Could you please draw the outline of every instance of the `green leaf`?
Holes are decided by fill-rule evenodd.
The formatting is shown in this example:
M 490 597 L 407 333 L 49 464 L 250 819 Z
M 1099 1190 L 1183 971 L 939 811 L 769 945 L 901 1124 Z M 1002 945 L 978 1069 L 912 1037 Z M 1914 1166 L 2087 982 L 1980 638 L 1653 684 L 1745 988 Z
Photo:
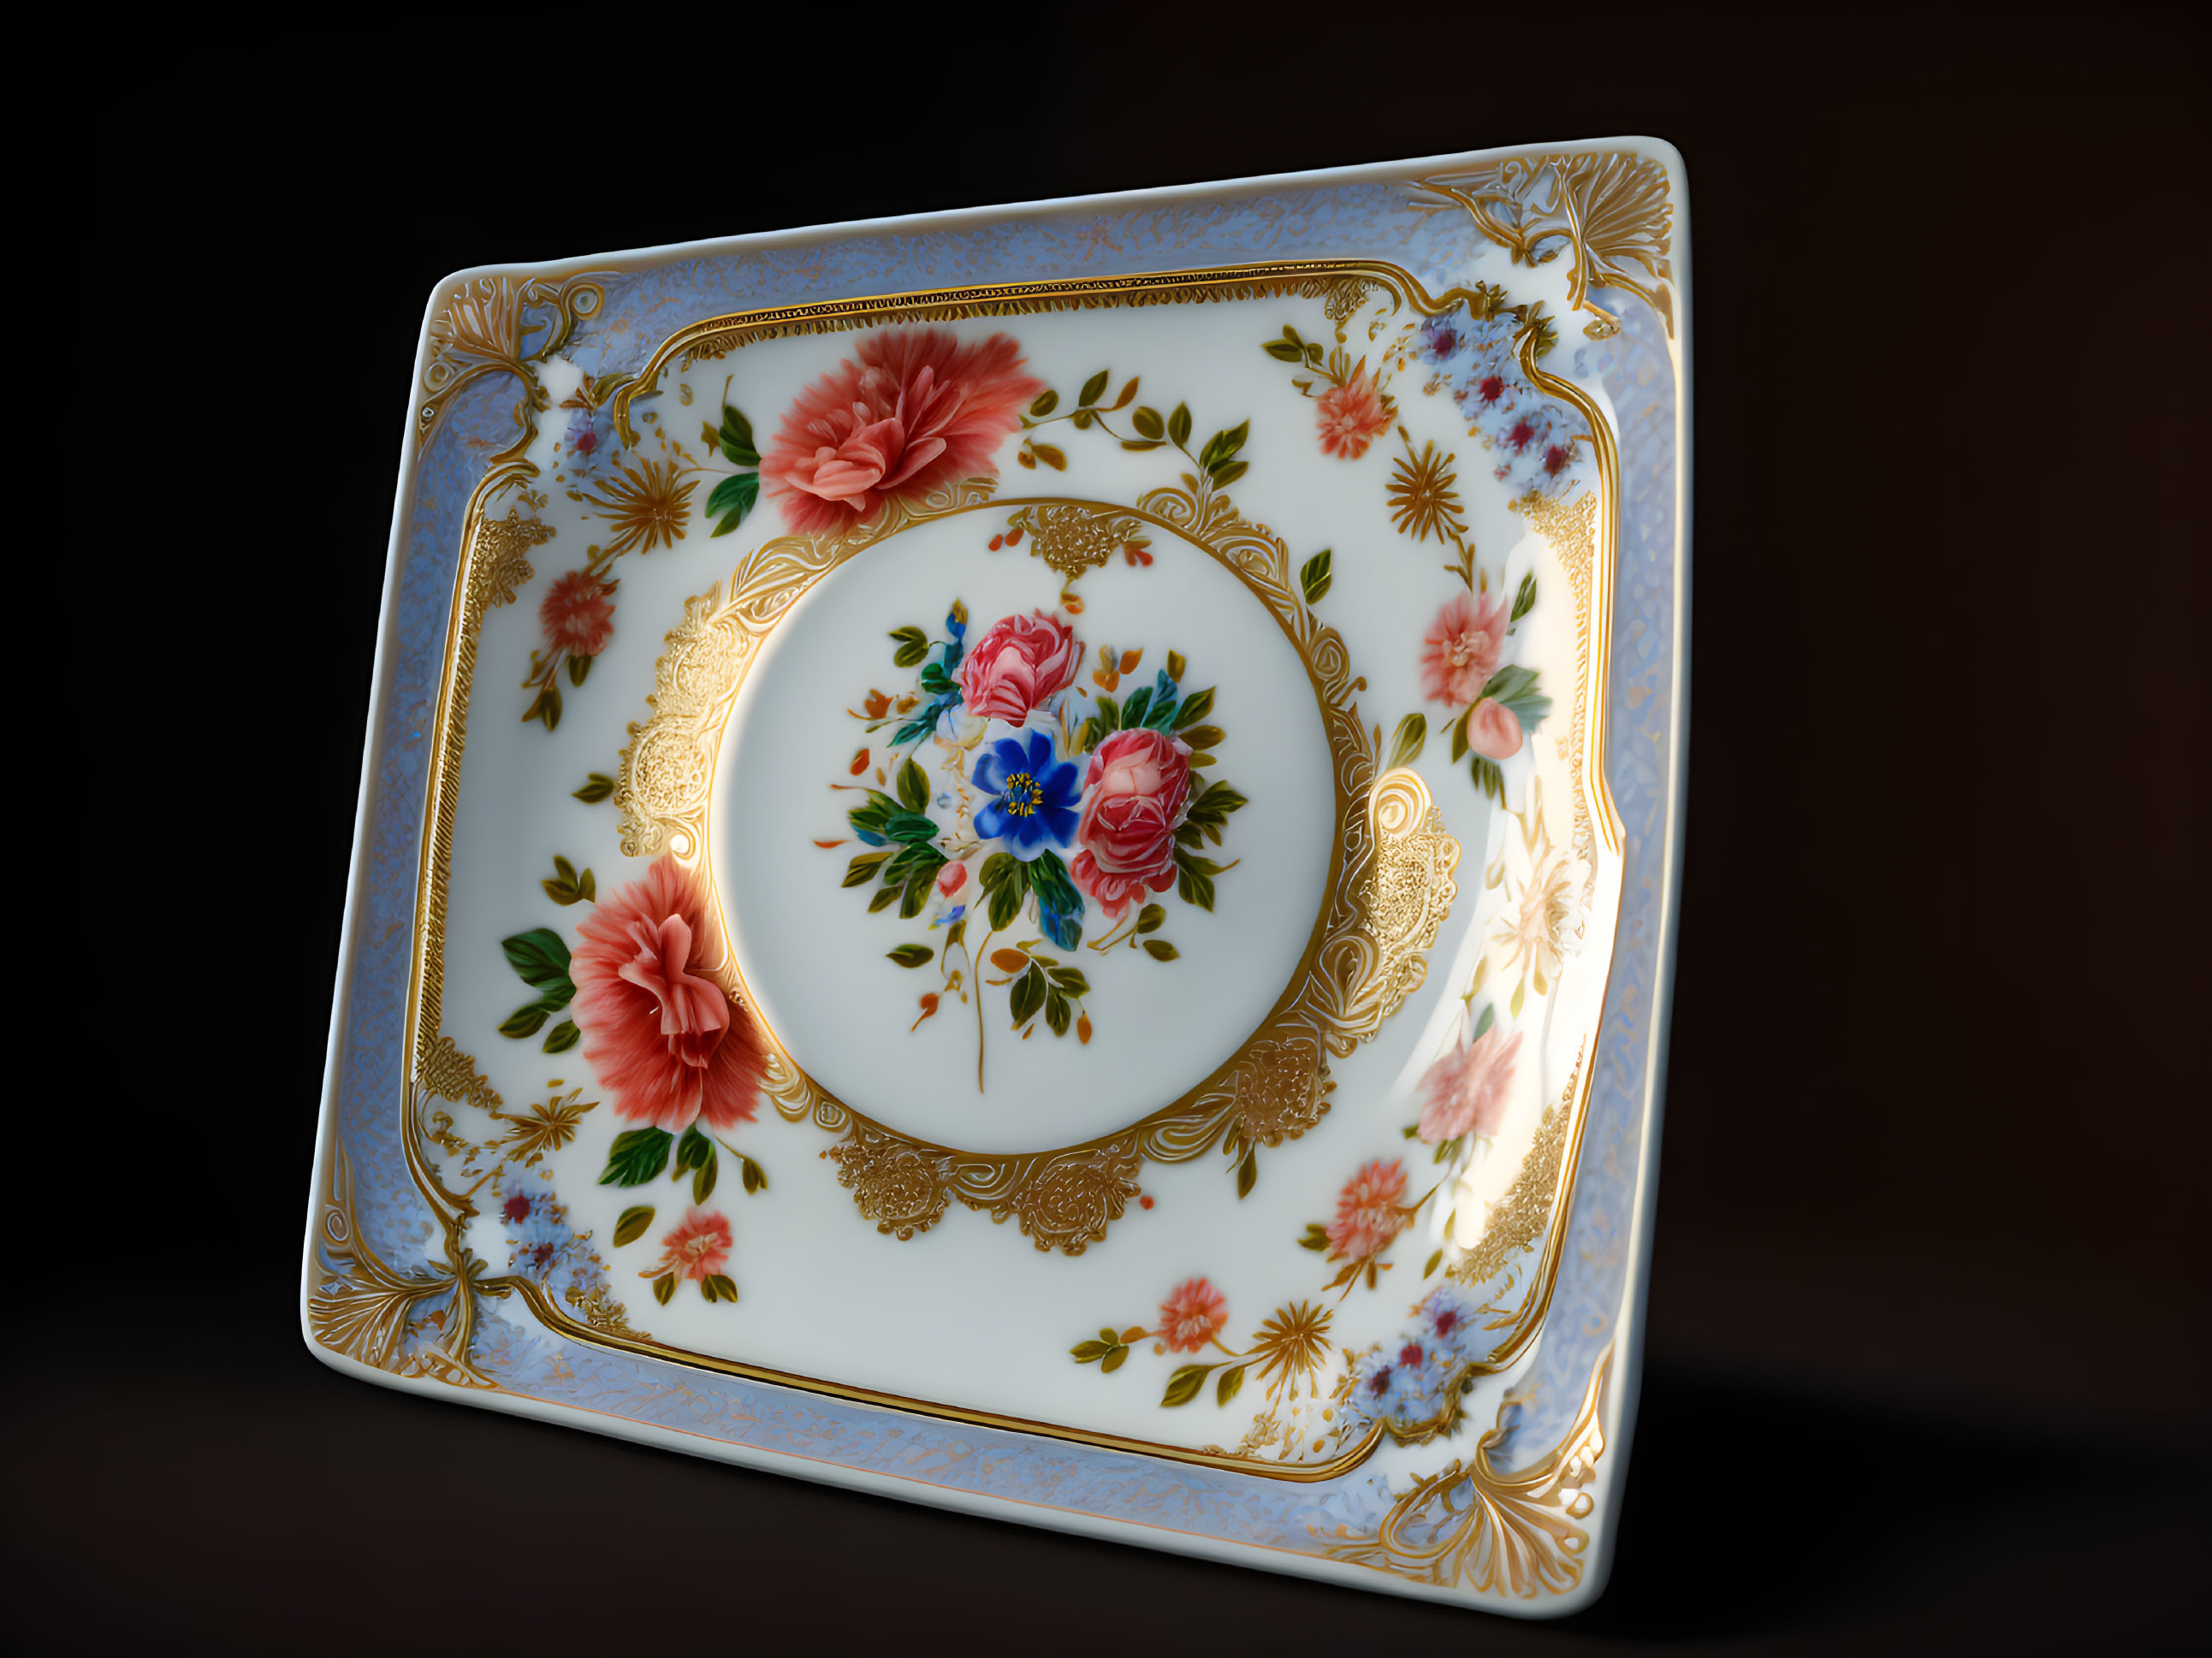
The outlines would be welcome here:
M 538 928 L 502 939 L 501 947 L 509 963 L 526 984 L 546 993 L 545 999 L 556 1008 L 566 1005 L 575 992 L 569 977 L 570 954 L 565 941 L 550 929 Z
M 1226 1369 L 1220 1376 L 1216 1388 L 1217 1406 L 1225 1407 L 1241 1389 L 1247 1366 L 1241 1364 Z
M 593 896 L 596 889 L 590 871 L 586 870 L 580 876 L 574 866 L 567 859 L 556 855 L 554 859 L 556 878 L 541 880 L 541 887 L 555 903 L 567 907 Z
M 1502 771 L 1496 763 L 1480 755 L 1474 755 L 1470 762 L 1470 770 L 1474 780 L 1480 790 L 1502 807 L 1505 805 L 1504 786 Z
M 1440 1248 L 1433 1253 L 1425 1264 L 1422 1276 L 1425 1278 L 1434 1274 L 1440 1264 L 1444 1252 Z
M 1194 754 L 1211 750 L 1225 739 L 1225 732 L 1219 726 L 1210 725 L 1188 727 L 1177 733 Z
M 1302 345 L 1288 341 L 1274 341 L 1264 343 L 1263 349 L 1269 356 L 1281 361 L 1296 363 L 1303 361 L 1304 353 Z
M 928 803 L 927 777 L 915 760 L 909 757 L 900 770 L 896 781 L 898 798 L 908 809 L 917 813 L 923 811 Z
M 1455 718 L 1450 728 L 1450 759 L 1455 764 L 1468 753 L 1467 725 L 1471 708 Z
M 703 1166 L 714 1160 L 714 1152 L 712 1142 L 695 1127 L 686 1130 L 676 1146 L 674 1175 L 678 1178 L 686 1171 Z
M 907 876 L 899 912 L 902 919 L 914 919 L 927 903 L 938 872 L 945 860 L 932 848 L 915 848 L 927 853 L 927 858 L 918 862 Z
M 1048 993 L 1045 1004 L 1045 1015 L 1048 1024 L 1056 1037 L 1065 1035 L 1071 1025 L 1073 1015 L 1071 1006 L 1066 996 L 1055 988 Z
M 738 1293 L 732 1279 L 726 1274 L 713 1274 L 702 1281 L 702 1291 L 710 1291 L 709 1298 L 732 1303 L 738 1302 Z
M 677 1283 L 676 1274 L 672 1271 L 661 1274 L 653 1281 L 652 1291 L 659 1304 L 666 1305 L 672 1297 Z
M 1027 866 L 1021 866 L 1024 873 L 1018 879 L 1009 879 L 993 888 L 988 888 L 988 916 L 992 931 L 1002 930 L 1012 924 L 1019 912 L 1028 890 Z
M 1428 729 L 1425 714 L 1417 712 L 1405 717 L 1397 726 L 1388 768 L 1393 769 L 1410 764 L 1419 757 L 1425 746 Z
M 566 1052 L 576 1046 L 580 1038 L 580 1031 L 573 1020 L 564 1020 L 550 1032 L 542 1046 L 542 1051 L 550 1055 Z
M 1097 1362 L 1112 1350 L 1113 1344 L 1095 1340 L 1085 1340 L 1071 1348 L 1070 1354 L 1079 1364 Z
M 1032 442 L 1030 451 L 1038 461 L 1056 470 L 1065 471 L 1066 463 L 1064 452 L 1054 446 Z
M 1517 589 L 1509 619 L 1509 625 L 1516 623 L 1532 610 L 1535 600 L 1537 587 L 1535 574 L 1533 570 L 1525 574 Z
M 1058 405 L 1057 393 L 1048 389 L 1033 401 L 1029 409 L 1029 415 L 1034 418 L 1042 419 L 1050 415 Z
M 1188 1364 L 1178 1368 L 1170 1377 L 1163 1395 L 1162 1405 L 1167 1407 L 1178 1406 L 1188 1402 L 1200 1393 L 1212 1365 Z
M 1165 923 L 1166 913 L 1163 907 L 1156 903 L 1148 903 L 1140 910 L 1135 929 L 1136 934 L 1142 935 L 1155 932 Z
M 742 1188 L 746 1194 L 750 1195 L 767 1189 L 769 1182 L 763 1169 L 756 1160 L 742 1153 L 736 1153 L 739 1159 Z
M 1109 378 L 1109 371 L 1103 368 L 1085 383 L 1079 395 L 1079 405 L 1086 408 L 1096 404 L 1106 391 Z
M 1325 1228 L 1321 1224 L 1312 1223 L 1308 1225 L 1304 1233 L 1297 1242 L 1301 1248 L 1317 1252 L 1326 1252 L 1330 1247 L 1330 1242 Z
M 1186 677 L 1188 662 L 1180 652 L 1170 650 L 1166 657 L 1166 671 L 1170 680 L 1180 685 Z
M 589 673 L 595 658 L 592 656 L 571 654 L 567 662 L 567 672 L 572 686 L 580 687 L 583 685 Z
M 742 472 L 721 480 L 709 495 L 706 507 L 707 517 L 719 521 L 713 535 L 719 536 L 734 531 L 757 503 L 762 483 L 758 472 Z
M 1210 861 L 1178 849 L 1174 855 L 1178 872 L 1178 893 L 1183 901 L 1211 912 L 1214 904 L 1215 890 L 1212 877 L 1219 872 L 1219 867 Z
M 519 1009 L 499 1026 L 500 1034 L 514 1039 L 521 1039 L 535 1035 L 544 1024 L 550 1014 L 566 1004 L 548 999 L 534 1002 Z
M 892 855 L 889 850 L 875 850 L 857 854 L 851 859 L 842 885 L 846 888 L 864 884 L 874 878 L 880 865 Z
M 1249 1193 L 1255 1185 L 1257 1170 L 1256 1147 L 1247 1150 L 1237 1169 L 1237 1194 L 1240 1200 Z
M 872 914 L 899 901 L 903 890 L 898 885 L 887 885 L 878 890 L 872 896 L 868 908 L 868 913 Z
M 1077 968 L 1055 964 L 1048 969 L 1048 975 L 1054 987 L 1070 996 L 1079 998 L 1087 994 L 1090 987 L 1084 974 Z
M 911 667 L 921 662 L 929 653 L 930 646 L 927 635 L 918 627 L 908 625 L 895 629 L 888 635 L 898 647 L 893 656 L 894 665 L 902 668 Z
M 1116 1342 L 1105 1355 L 1101 1366 L 1102 1372 L 1110 1374 L 1124 1363 L 1128 1356 L 1130 1350 L 1127 1345 Z
M 1140 436 L 1155 443 L 1164 436 L 1164 426 L 1161 416 L 1157 410 L 1146 406 L 1139 406 L 1133 411 L 1131 417 L 1132 425 Z
M 1325 549 L 1302 564 L 1299 577 L 1301 587 L 1306 603 L 1310 605 L 1316 604 L 1327 595 L 1333 583 L 1333 550 Z
M 1211 711 L 1215 697 L 1214 688 L 1208 687 L 1183 697 L 1174 725 L 1178 731 L 1195 724 Z
M 1249 471 L 1249 463 L 1240 460 L 1217 465 L 1211 472 L 1216 484 L 1224 489 L 1234 483 Z
M 611 798 L 616 788 L 615 779 L 602 774 L 593 773 L 588 774 L 586 785 L 572 793 L 574 798 L 586 804 L 599 804 Z
M 1047 994 L 1047 981 L 1043 970 L 1033 963 L 1014 983 L 1010 994 L 1012 1028 L 1018 1029 L 1030 1021 L 1043 1005 Z
M 1146 716 L 1150 708 L 1152 694 L 1151 687 L 1137 690 L 1127 698 L 1121 711 L 1121 719 L 1124 727 L 1132 730 L 1140 729 L 1146 724 Z
M 914 943 L 903 944 L 886 954 L 886 958 L 901 967 L 911 969 L 920 968 L 933 959 L 934 952 L 933 947 Z
M 692 1200 L 695 1205 L 703 1205 L 714 1191 L 719 1177 L 719 1159 L 715 1157 L 710 1150 L 708 1162 L 694 1173 L 692 1187 Z
M 738 410 L 726 403 L 723 406 L 723 417 L 720 436 L 725 454 L 735 465 L 742 466 L 758 466 L 760 459 L 750 422 Z
M 1476 1023 L 1470 1038 L 1470 1042 L 1480 1040 L 1489 1030 L 1495 1020 L 1495 1004 L 1486 1005 Z
M 656 1212 L 653 1206 L 635 1206 L 623 1210 L 617 1219 L 612 1236 L 612 1242 L 615 1247 L 623 1247 L 637 1241 L 648 1230 Z
M 1158 939 L 1146 939 L 1142 946 L 1146 953 L 1157 961 L 1166 962 L 1179 959 L 1179 951 L 1171 943 Z
M 649 1127 L 623 1132 L 616 1137 L 609 1154 L 608 1162 L 597 1183 L 625 1187 L 641 1185 L 658 1176 L 666 1164 L 674 1137 L 658 1128 Z
M 914 811 L 900 811 L 892 814 L 880 832 L 888 840 L 908 845 L 921 845 L 934 840 L 939 832 L 938 826 L 927 817 Z
M 1192 417 L 1186 404 L 1179 404 L 1168 418 L 1167 431 L 1170 440 L 1180 446 L 1187 444 L 1192 431 Z

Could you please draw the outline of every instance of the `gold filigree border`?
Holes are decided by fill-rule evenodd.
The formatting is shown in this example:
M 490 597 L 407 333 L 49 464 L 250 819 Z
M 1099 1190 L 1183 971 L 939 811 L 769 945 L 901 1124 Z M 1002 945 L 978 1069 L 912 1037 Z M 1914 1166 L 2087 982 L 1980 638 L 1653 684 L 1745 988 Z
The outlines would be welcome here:
M 1374 748 L 1353 699 L 1361 688 L 1341 638 L 1302 601 L 1287 544 L 1216 494 L 1154 489 L 1133 507 L 1056 497 L 993 497 L 988 485 L 969 483 L 854 535 L 773 538 L 741 560 L 729 581 L 690 600 L 657 665 L 651 718 L 631 726 L 614 792 L 629 856 L 669 853 L 704 871 L 726 941 L 728 923 L 713 875 L 707 822 L 726 728 L 750 666 L 773 631 L 806 591 L 842 564 L 914 526 L 982 511 L 1064 509 L 1168 531 L 1199 547 L 1237 576 L 1269 611 L 1305 667 L 1332 753 L 1334 834 L 1320 908 L 1302 954 L 1268 1014 L 1229 1058 L 1178 1099 L 1121 1129 L 1076 1145 L 1012 1153 L 979 1153 L 921 1139 L 866 1115 L 818 1086 L 762 1019 L 772 1050 L 769 1090 L 782 1114 L 844 1137 L 830 1153 L 860 1212 L 902 1240 L 929 1230 L 951 1199 L 1017 1224 L 1038 1249 L 1078 1254 L 1103 1237 L 1135 1196 L 1143 1163 L 1188 1162 L 1227 1140 L 1236 1151 L 1297 1139 L 1328 1109 L 1328 1061 L 1371 1038 L 1425 979 L 1425 960 L 1457 893 L 1451 877 L 1460 857 L 1418 774 L 1403 769 L 1376 776 Z M 759 1005 L 726 945 L 716 976 L 758 1018 Z
M 428 1157 L 425 1113 L 434 1093 L 425 1075 L 439 1043 L 443 928 L 459 771 L 477 633 L 487 609 L 500 601 L 490 572 L 504 564 L 494 507 L 536 474 L 517 447 L 494 460 L 467 510 L 433 732 L 404 1048 L 408 1061 L 402 1097 L 403 1149 L 410 1175 L 441 1224 L 447 1261 L 441 1283 L 468 1282 L 477 1294 L 516 1294 L 547 1327 L 572 1339 L 738 1376 L 947 1419 L 1036 1433 L 1045 1436 L 1300 1483 L 1328 1479 L 1361 1465 L 1388 1435 L 1381 1424 L 1327 1463 L 1293 1467 L 981 1412 L 712 1357 L 574 1320 L 523 1277 L 487 1278 L 460 1241 L 474 1203 L 444 1188 Z M 1096 305 L 1098 287 L 1158 282 L 1163 296 L 1180 301 L 1293 292 L 1310 298 L 1352 279 L 1388 282 L 1428 315 L 1464 303 L 1482 304 L 1482 296 L 1455 288 L 1432 296 L 1413 275 L 1385 262 L 1304 263 L 1023 287 L 1036 312 Z M 1601 531 L 1594 584 L 1593 624 L 1608 624 L 1620 509 L 1617 449 L 1598 410 L 1577 388 L 1547 375 L 1542 380 L 1589 417 L 1600 471 Z M 898 295 L 830 308 L 842 313 L 804 332 L 922 314 L 947 301 L 941 293 L 909 296 L 915 309 L 902 312 Z M 1589 754 L 1601 809 L 1616 828 L 1607 841 L 1617 848 L 1618 822 L 1602 774 L 1603 720 L 1596 717 Z M 750 319 L 714 319 L 672 336 L 648 367 L 655 375 L 686 340 Z M 465 1364 L 470 1315 L 453 1320 L 441 1348 Z M 1587 654 L 1595 677 L 1589 708 L 1603 709 L 1602 677 L 1608 660 L 1594 636 Z M 1563 1181 L 1571 1193 L 1583 1107 L 1579 1101 Z M 331 1169 L 334 1192 L 345 1167 L 338 1147 Z M 1007 289 L 963 290 L 992 303 Z M 1200 290 L 1210 277 L 1220 292 Z M 999 315 L 1021 308 L 1007 302 Z

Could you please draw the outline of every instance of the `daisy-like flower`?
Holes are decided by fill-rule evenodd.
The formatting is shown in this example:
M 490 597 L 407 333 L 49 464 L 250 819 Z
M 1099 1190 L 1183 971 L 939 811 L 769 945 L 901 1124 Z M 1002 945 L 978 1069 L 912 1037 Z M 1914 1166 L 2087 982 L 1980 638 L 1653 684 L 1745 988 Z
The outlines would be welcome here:
M 605 511 L 616 533 L 603 550 L 603 560 L 609 562 L 635 549 L 647 554 L 658 546 L 669 546 L 685 535 L 690 501 L 697 483 L 680 479 L 675 463 L 641 459 L 635 466 L 620 465 L 617 475 L 603 480 L 598 487 L 600 493 L 586 492 L 583 499 Z
M 612 586 L 586 570 L 579 569 L 567 574 L 553 583 L 540 607 L 540 620 L 548 645 L 577 657 L 592 657 L 604 649 L 612 633 Z
M 1225 1297 L 1204 1277 L 1194 1278 L 1174 1288 L 1159 1308 L 1158 1337 L 1170 1351 L 1196 1352 L 1215 1339 L 1228 1321 Z
M 1431 1066 L 1424 1080 L 1426 1100 L 1417 1132 L 1424 1142 L 1435 1145 L 1471 1133 L 1493 1138 L 1504 1119 L 1522 1035 L 1517 1030 L 1508 1039 L 1502 1026 L 1493 1025 L 1471 1045 L 1455 1048 Z
M 1312 1376 L 1328 1359 L 1329 1346 L 1327 1338 L 1333 1319 L 1331 1309 L 1302 1302 L 1283 1307 L 1262 1324 L 1253 1342 L 1252 1352 L 1260 1363 L 1259 1376 L 1273 1391 L 1285 1382 Z
M 663 1238 L 664 1254 L 659 1262 L 642 1276 L 653 1277 L 669 1271 L 696 1282 L 725 1272 L 734 1242 L 730 1222 L 718 1212 L 704 1212 L 692 1206 L 683 1220 Z
M 1323 1229 L 1332 1248 L 1328 1259 L 1366 1259 L 1380 1253 L 1395 1239 L 1406 1223 L 1401 1205 L 1407 1179 L 1402 1161 L 1375 1159 L 1358 1169 L 1340 1194 L 1335 1218 Z
M 1555 981 L 1565 960 L 1581 949 L 1584 920 L 1580 895 L 1589 868 L 1566 849 L 1544 843 L 1538 853 L 1514 908 L 1501 919 L 1492 938 L 1508 971 L 1516 967 L 1541 994 Z
M 1420 455 L 1413 455 L 1408 438 L 1407 453 L 1395 461 L 1392 478 L 1386 488 L 1391 516 L 1397 529 L 1420 542 L 1433 535 L 1441 541 L 1466 529 L 1462 504 L 1454 487 L 1457 474 L 1450 468 L 1455 455 L 1437 450 L 1432 441 L 1425 440 Z

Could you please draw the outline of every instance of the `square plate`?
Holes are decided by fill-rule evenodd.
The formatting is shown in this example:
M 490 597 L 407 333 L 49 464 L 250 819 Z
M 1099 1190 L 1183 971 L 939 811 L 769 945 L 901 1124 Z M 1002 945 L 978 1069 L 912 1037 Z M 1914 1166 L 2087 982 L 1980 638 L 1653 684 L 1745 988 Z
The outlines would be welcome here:
M 307 1237 L 302 1318 L 319 1357 L 378 1381 L 884 1493 L 1378 1588 L 1542 1616 L 1583 1605 L 1602 1584 L 1633 1406 L 1677 867 L 1686 563 L 1686 270 L 1682 169 L 1667 145 L 1632 138 L 780 234 L 447 280 L 429 303 L 403 460 Z

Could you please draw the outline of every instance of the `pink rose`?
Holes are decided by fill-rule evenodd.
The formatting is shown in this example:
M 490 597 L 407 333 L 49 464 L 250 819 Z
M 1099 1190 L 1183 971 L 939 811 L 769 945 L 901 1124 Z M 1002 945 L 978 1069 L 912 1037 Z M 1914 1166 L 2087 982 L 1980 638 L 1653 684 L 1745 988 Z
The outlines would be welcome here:
M 936 889 L 940 896 L 948 898 L 960 890 L 966 882 L 969 872 L 967 865 L 964 862 L 952 862 L 945 865 L 937 879 Z
M 890 328 L 863 337 L 855 355 L 797 397 L 761 464 L 761 477 L 796 531 L 831 533 L 876 521 L 888 502 L 916 501 L 939 487 L 969 477 L 996 476 L 992 459 L 1000 444 L 1018 428 L 1022 410 L 1044 386 L 1025 374 L 1018 343 L 1004 334 L 963 344 L 946 328 Z
M 765 1044 L 746 1011 L 704 972 L 710 928 L 707 896 L 696 878 L 664 854 L 642 879 L 604 897 L 580 926 L 569 970 L 577 990 L 571 1006 L 581 1031 L 581 1051 L 620 1117 L 678 1133 L 702 1118 L 716 1129 L 753 1120 L 765 1067 Z
M 1522 742 L 1522 728 L 1517 714 L 1494 698 L 1486 698 L 1475 705 L 1468 720 L 1466 732 L 1468 745 L 1476 752 L 1493 761 L 1501 761 L 1518 752 Z
M 1435 1145 L 1471 1133 L 1492 1138 L 1503 1121 L 1522 1035 L 1517 1030 L 1509 1040 L 1495 1024 L 1469 1047 L 1455 1048 L 1432 1066 L 1423 1080 L 1427 1096 L 1417 1132 L 1423 1141 Z
M 1498 667 L 1509 619 L 1502 597 L 1486 593 L 1479 603 L 1463 592 L 1443 605 L 1425 637 L 1420 661 L 1424 694 L 1431 700 L 1462 708 L 1474 701 Z
M 1191 750 L 1181 739 L 1153 729 L 1119 731 L 1103 740 L 1092 757 L 1081 808 L 1077 837 L 1084 848 L 1071 865 L 1073 879 L 1098 902 L 1108 918 L 1117 918 L 1144 890 L 1164 890 L 1175 882 L 1175 831 L 1182 824 L 1189 806 Z
M 1075 681 L 1085 657 L 1082 646 L 1065 623 L 1038 610 L 1029 617 L 1008 616 L 998 621 L 963 657 L 957 673 L 968 714 L 1020 725 L 1035 708 Z

